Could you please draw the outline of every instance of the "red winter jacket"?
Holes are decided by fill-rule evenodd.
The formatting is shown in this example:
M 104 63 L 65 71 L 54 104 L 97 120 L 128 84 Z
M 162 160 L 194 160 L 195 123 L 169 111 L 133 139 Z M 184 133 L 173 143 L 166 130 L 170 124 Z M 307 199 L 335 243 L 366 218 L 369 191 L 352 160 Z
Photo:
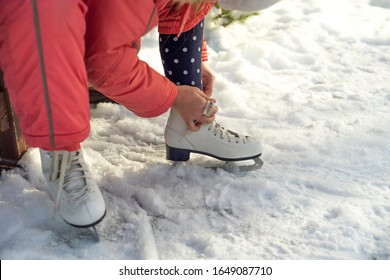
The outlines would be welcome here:
M 37 17 L 35 19 L 31 0 L 0 0 L 0 66 L 22 131 L 29 145 L 46 149 L 62 149 L 73 150 L 78 148 L 80 143 L 88 136 L 90 132 L 88 94 L 87 85 L 89 80 L 91 84 L 111 98 L 122 104 L 139 116 L 150 117 L 160 115 L 169 109 L 177 95 L 177 87 L 165 77 L 155 71 L 137 56 L 141 37 L 158 23 L 161 32 L 172 33 L 179 33 L 189 30 L 200 21 L 212 6 L 213 2 L 206 3 L 200 11 L 195 11 L 186 6 L 178 10 L 168 8 L 168 0 L 37 0 Z M 36 26 L 38 22 L 41 40 L 37 40 Z

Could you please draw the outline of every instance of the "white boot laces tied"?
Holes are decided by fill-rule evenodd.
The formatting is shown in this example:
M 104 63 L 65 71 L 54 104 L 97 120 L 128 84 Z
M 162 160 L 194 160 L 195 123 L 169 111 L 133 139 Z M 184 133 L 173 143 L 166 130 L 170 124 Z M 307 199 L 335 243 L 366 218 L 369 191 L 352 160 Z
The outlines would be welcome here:
M 71 197 L 73 201 L 77 201 L 82 197 L 88 192 L 86 181 L 89 175 L 86 171 L 81 162 L 81 154 L 78 152 L 70 152 L 55 151 L 53 154 L 53 169 L 50 180 L 53 181 L 58 180 L 59 187 L 55 203 L 55 207 L 57 211 L 58 211 L 62 193 L 64 191 Z
M 215 121 L 209 125 L 208 129 L 210 132 L 213 128 L 214 137 L 215 136 L 219 135 L 221 139 L 225 139 L 223 138 L 227 137 L 229 142 L 232 142 L 233 138 L 237 144 L 241 141 L 245 144 L 249 137 L 241 135 L 233 131 L 227 129 L 223 127 Z

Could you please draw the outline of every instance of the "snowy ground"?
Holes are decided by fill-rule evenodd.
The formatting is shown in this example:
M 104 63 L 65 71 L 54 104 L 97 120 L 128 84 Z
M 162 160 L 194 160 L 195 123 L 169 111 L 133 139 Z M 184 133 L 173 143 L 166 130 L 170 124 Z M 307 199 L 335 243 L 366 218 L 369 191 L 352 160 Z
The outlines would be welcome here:
M 84 232 L 71 228 L 54 215 L 53 205 L 43 182 L 37 150 L 31 149 L 21 161 L 26 170 L 17 169 L 2 173 L 0 179 L 0 259 L 390 259 L 390 6 L 390 0 L 297 0 L 281 2 L 241 25 L 237 24 L 225 28 L 209 24 L 207 31 L 210 55 L 210 65 L 217 75 L 215 94 L 220 110 L 218 121 L 228 127 L 262 139 L 264 146 L 264 168 L 248 173 L 229 173 L 222 170 L 213 171 L 196 165 L 204 159 L 195 156 L 188 164 L 173 165 L 165 160 L 163 130 L 168 115 L 153 119 L 139 119 L 118 105 L 102 104 L 92 111 L 92 134 L 83 145 L 87 160 L 101 188 L 108 207 L 107 217 L 98 227 L 102 240 L 97 244 Z M 161 72 L 155 30 L 144 38 L 141 56 Z

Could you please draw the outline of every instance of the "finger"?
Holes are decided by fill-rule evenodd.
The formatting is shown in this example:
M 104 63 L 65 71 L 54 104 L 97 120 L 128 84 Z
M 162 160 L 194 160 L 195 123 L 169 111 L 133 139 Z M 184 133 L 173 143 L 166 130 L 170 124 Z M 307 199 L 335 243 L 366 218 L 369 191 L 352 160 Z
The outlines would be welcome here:
M 214 85 L 214 79 L 209 79 L 208 78 L 207 83 L 204 83 L 204 87 L 203 89 L 206 95 L 210 97 L 212 96 Z
M 203 91 L 198 88 L 197 89 L 195 92 L 199 95 L 206 100 L 210 99 L 210 97 L 206 95 Z
M 203 116 L 201 116 L 199 120 L 202 124 L 210 123 L 214 121 L 216 117 L 216 115 L 214 115 L 209 117 Z
M 206 86 L 204 86 L 203 89 L 204 92 L 207 97 L 210 98 L 212 95 L 212 87 Z
M 192 121 L 187 123 L 187 126 L 189 130 L 194 131 L 199 131 L 200 128 L 202 124 L 201 122 L 194 120 Z
M 214 98 L 212 98 L 203 92 L 203 91 L 198 88 L 197 87 L 195 92 L 199 95 L 204 99 L 208 101 L 210 101 L 214 103 L 216 103 L 216 99 Z

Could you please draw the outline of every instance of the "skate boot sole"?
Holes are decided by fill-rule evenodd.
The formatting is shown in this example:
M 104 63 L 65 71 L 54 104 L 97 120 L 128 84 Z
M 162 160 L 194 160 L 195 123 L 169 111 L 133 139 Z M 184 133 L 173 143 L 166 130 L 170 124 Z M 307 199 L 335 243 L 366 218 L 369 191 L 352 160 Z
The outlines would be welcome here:
M 190 158 L 190 153 L 195 153 L 205 155 L 223 161 L 233 162 L 234 161 L 243 161 L 258 158 L 261 156 L 261 153 L 252 156 L 239 158 L 225 158 L 221 157 L 208 153 L 194 150 L 175 148 L 166 145 L 166 158 L 167 160 L 176 161 L 188 161 Z
M 93 227 L 98 224 L 104 219 L 106 215 L 106 210 L 103 215 L 100 219 L 93 223 L 86 225 L 76 225 L 69 222 L 64 219 L 65 222 L 70 225 L 77 228 L 86 228 Z

